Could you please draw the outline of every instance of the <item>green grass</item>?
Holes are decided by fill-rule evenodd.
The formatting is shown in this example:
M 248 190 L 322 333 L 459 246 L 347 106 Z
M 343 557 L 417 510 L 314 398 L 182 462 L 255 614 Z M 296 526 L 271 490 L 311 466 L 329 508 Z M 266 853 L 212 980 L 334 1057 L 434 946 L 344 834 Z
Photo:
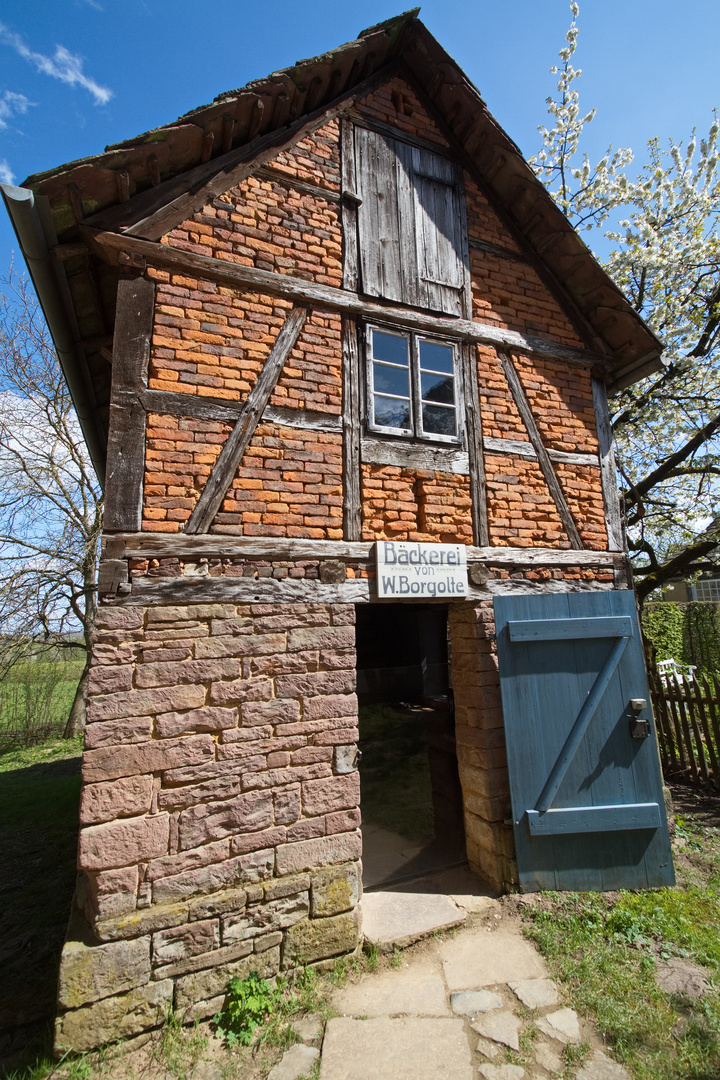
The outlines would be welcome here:
M 718 829 L 685 821 L 679 887 L 638 893 L 600 894 L 546 894 L 544 905 L 530 912 L 527 932 L 549 960 L 552 973 L 564 983 L 572 1004 L 581 1012 L 592 1017 L 618 1057 L 639 1080 L 716 1080 L 720 1075 L 720 838 Z M 657 961 L 682 956 L 706 968 L 711 990 L 698 1000 L 669 995 L 659 988 L 655 976 Z
M 424 842 L 434 839 L 435 829 L 430 772 L 424 714 L 381 704 L 361 706 L 359 720 L 359 745 L 363 755 L 361 769 L 363 820 L 396 832 L 411 840 Z

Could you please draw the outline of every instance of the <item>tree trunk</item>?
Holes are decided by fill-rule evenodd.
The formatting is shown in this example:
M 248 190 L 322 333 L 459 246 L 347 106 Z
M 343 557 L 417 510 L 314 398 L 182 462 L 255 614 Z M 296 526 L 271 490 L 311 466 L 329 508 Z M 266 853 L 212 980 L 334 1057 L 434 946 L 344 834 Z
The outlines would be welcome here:
M 83 733 L 86 725 L 86 702 L 89 677 L 90 655 L 88 651 L 84 668 L 79 681 L 66 726 L 63 733 L 63 738 L 73 738 Z

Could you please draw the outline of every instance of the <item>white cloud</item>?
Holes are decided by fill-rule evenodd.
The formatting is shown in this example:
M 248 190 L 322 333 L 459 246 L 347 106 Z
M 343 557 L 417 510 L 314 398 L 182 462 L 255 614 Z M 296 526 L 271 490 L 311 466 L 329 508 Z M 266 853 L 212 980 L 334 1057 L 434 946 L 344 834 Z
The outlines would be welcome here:
M 19 35 L 0 22 L 0 41 L 11 47 L 23 58 L 35 66 L 38 71 L 72 86 L 81 86 L 91 94 L 97 104 L 106 104 L 113 95 L 110 89 L 101 85 L 82 71 L 82 58 L 60 45 L 56 46 L 54 55 L 50 57 L 32 50 Z
M 5 91 L 0 97 L 0 130 L 7 128 L 9 120 L 15 115 L 23 115 L 33 103 L 23 94 L 10 91 Z
M 14 181 L 14 174 L 10 168 L 9 163 L 3 158 L 0 162 L 0 183 L 12 184 Z

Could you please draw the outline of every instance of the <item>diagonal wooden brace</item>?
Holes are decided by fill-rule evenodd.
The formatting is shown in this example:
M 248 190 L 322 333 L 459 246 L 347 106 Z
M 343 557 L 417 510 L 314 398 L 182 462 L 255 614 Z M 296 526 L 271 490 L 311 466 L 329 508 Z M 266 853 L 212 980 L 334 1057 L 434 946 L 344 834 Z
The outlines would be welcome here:
M 505 351 L 498 349 L 497 353 L 515 403 L 526 428 L 531 443 L 536 452 L 539 465 L 566 531 L 572 548 L 582 550 L 584 546 L 551 460 L 535 422 L 529 402 L 512 359 Z
M 629 634 L 617 638 L 582 707 L 567 738 L 560 755 L 555 764 L 535 807 L 536 811 L 540 813 L 548 811 L 578 749 L 590 722 L 597 709 L 601 699 L 611 680 L 629 640 Z
M 283 326 L 256 382 L 246 399 L 239 417 L 226 441 L 195 507 L 185 527 L 185 532 L 192 534 L 206 533 L 222 503 L 269 400 L 278 381 L 286 360 L 295 345 L 309 313 L 306 307 L 296 306 L 291 312 Z

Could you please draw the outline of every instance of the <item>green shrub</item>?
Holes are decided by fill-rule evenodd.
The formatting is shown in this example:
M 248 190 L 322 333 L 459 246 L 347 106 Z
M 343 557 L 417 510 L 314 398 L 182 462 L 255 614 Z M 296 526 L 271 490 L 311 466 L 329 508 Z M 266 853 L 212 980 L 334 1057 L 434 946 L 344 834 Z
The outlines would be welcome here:
M 720 671 L 720 604 L 709 602 L 692 602 L 685 606 L 684 637 L 684 650 L 686 661 L 707 672 Z
M 673 659 L 685 664 L 685 640 L 684 636 L 685 612 L 676 602 L 647 605 L 643 614 L 642 623 L 644 634 L 656 649 L 656 661 Z
M 268 982 L 253 971 L 244 981 L 233 977 L 228 986 L 227 998 L 223 1010 L 214 1016 L 214 1022 L 225 1034 L 228 1045 L 232 1046 L 236 1044 L 249 1045 L 252 1041 L 256 1029 L 262 1025 L 281 1002 L 282 992 L 272 988 Z

